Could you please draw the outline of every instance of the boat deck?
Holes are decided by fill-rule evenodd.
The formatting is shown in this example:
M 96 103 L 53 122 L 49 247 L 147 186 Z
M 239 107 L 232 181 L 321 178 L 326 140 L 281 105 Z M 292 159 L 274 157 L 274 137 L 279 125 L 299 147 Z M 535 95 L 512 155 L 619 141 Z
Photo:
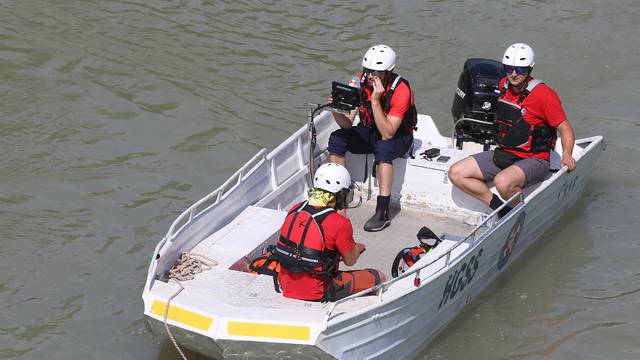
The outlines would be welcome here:
M 363 227 L 365 222 L 375 212 L 375 202 L 370 201 L 357 208 L 348 210 L 348 215 L 353 223 L 355 241 L 365 243 L 366 251 L 362 254 L 355 265 L 351 267 L 342 266 L 341 268 L 348 269 L 374 268 L 383 271 L 389 280 L 391 276 L 391 268 L 394 257 L 401 249 L 419 244 L 416 235 L 422 226 L 427 226 L 437 235 L 447 234 L 447 238 L 452 239 L 465 237 L 474 227 L 466 224 L 459 220 L 423 212 L 413 209 L 391 209 L 392 225 L 379 232 L 364 232 Z
M 192 250 L 193 254 L 203 255 L 216 261 L 217 265 L 212 269 L 196 275 L 195 279 L 181 282 L 184 290 L 173 300 L 172 304 L 181 304 L 193 309 L 207 309 L 225 307 L 226 316 L 246 316 L 249 309 L 268 309 L 289 310 L 296 313 L 295 317 L 301 317 L 299 309 L 305 309 L 304 316 L 311 320 L 324 316 L 327 304 L 289 299 L 275 292 L 272 279 L 268 276 L 251 274 L 242 270 L 246 269 L 247 259 L 259 254 L 265 245 L 274 242 L 286 212 L 256 207 L 250 207 L 222 229 L 205 239 Z M 414 209 L 392 209 L 392 225 L 380 232 L 372 233 L 363 231 L 363 224 L 374 211 L 376 203 L 369 201 L 357 208 L 348 210 L 348 215 L 353 223 L 355 241 L 364 243 L 367 249 L 361 256 L 353 267 L 341 266 L 341 269 L 352 269 L 373 268 L 383 271 L 389 280 L 391 276 L 391 267 L 394 257 L 402 248 L 419 244 L 416 235 L 421 226 L 427 226 L 438 235 L 446 234 L 448 240 L 459 238 L 472 230 L 472 226 L 453 219 L 422 212 Z M 168 297 L 180 288 L 176 283 L 156 281 L 154 285 L 154 293 Z M 347 304 L 355 310 L 371 302 L 375 301 L 375 297 L 363 297 Z M 246 249 L 255 249 L 249 256 Z M 449 240 L 445 246 L 451 246 L 454 242 Z

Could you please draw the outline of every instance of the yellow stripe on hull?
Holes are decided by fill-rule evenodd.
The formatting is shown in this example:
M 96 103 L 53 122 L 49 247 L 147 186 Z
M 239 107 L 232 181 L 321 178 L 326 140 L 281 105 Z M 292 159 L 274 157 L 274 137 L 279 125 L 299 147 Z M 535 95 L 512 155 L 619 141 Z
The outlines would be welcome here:
M 205 331 L 209 329 L 213 321 L 213 319 L 207 317 L 172 305 L 169 307 L 168 319 L 185 324 L 192 327 Z M 155 300 L 151 307 L 151 311 L 155 314 L 164 318 L 166 307 L 166 303 L 156 300 Z
M 308 341 L 310 338 L 310 328 L 306 326 L 283 325 L 256 323 L 233 321 L 228 321 L 228 327 L 227 331 L 229 335 L 246 336 L 268 338 L 286 339 L 293 340 L 304 340 Z

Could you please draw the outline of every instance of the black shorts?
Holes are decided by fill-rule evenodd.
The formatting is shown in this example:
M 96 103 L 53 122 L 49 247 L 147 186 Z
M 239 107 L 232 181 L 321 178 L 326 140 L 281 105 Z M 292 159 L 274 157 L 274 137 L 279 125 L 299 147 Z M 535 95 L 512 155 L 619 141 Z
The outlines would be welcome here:
M 413 142 L 413 135 L 405 132 L 399 128 L 394 137 L 388 140 L 379 139 L 376 133 L 362 126 L 355 126 L 349 129 L 339 129 L 333 132 L 330 136 L 328 146 L 328 152 L 342 156 L 348 151 L 354 154 L 366 154 L 373 153 L 375 157 L 376 162 L 392 163 L 394 159 L 404 156 L 409 150 Z

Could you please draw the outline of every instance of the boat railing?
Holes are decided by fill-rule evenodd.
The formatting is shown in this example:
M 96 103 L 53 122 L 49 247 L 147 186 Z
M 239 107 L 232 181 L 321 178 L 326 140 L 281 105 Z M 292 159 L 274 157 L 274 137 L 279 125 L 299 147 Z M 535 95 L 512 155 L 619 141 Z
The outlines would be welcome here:
M 414 285 L 417 289 L 426 280 L 430 279 L 442 269 L 446 269 L 455 258 L 452 255 L 454 250 L 463 244 L 467 243 L 470 250 L 496 222 L 498 214 L 503 208 L 517 199 L 519 204 L 524 204 L 524 195 L 522 191 L 515 194 L 502 205 L 491 213 L 481 222 L 464 238 L 459 240 L 445 253 L 436 258 L 431 261 L 416 267 L 413 267 L 404 273 L 383 283 L 336 301 L 332 303 L 327 313 L 326 321 L 333 319 L 332 314 L 337 305 L 344 303 L 377 291 L 378 303 L 383 301 L 382 294 L 388 290 L 391 285 L 401 280 L 410 276 L 415 276 Z M 424 269 L 434 264 L 444 258 L 444 265 L 433 271 L 424 279 L 420 279 L 420 272 Z M 464 252 L 457 255 L 462 256 Z M 333 315 L 336 316 L 341 313 Z
M 220 202 L 223 196 L 242 183 L 243 179 L 262 161 L 266 160 L 266 149 L 262 149 L 242 166 L 219 187 L 193 204 L 182 212 L 173 222 L 168 231 L 165 237 L 168 241 L 172 241 L 182 229 L 189 225 L 202 213 L 210 207 Z

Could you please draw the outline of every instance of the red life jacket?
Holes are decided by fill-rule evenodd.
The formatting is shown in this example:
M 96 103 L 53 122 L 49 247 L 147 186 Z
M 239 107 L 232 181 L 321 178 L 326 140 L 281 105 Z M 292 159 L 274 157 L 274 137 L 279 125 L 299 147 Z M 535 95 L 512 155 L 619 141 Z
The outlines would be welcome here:
M 289 272 L 307 272 L 325 279 L 325 284 L 336 273 L 339 255 L 336 250 L 328 250 L 325 244 L 324 233 L 321 225 L 323 220 L 335 210 L 329 207 L 322 207 L 318 208 L 311 206 L 306 201 L 293 208 L 288 214 L 281 229 L 280 236 L 274 251 L 274 255 L 279 261 L 281 266 Z
M 497 137 L 496 141 L 500 147 L 515 149 L 532 153 L 548 152 L 555 146 L 556 136 L 556 129 L 546 124 L 542 125 L 532 125 L 525 120 L 523 116 L 523 109 L 522 104 L 527 96 L 533 91 L 535 87 L 543 82 L 540 80 L 535 79 L 530 81 L 520 95 L 516 103 L 512 103 L 503 99 L 510 82 L 505 81 L 501 92 L 501 96 L 496 105 L 496 117 Z
M 415 100 L 409 82 L 400 75 L 391 73 L 391 78 L 384 94 L 381 104 L 383 110 L 386 115 L 390 109 L 391 100 L 397 86 L 400 82 L 404 83 L 408 88 L 410 93 L 410 106 L 404 115 L 401 127 L 402 130 L 410 134 L 416 129 L 417 121 L 417 110 L 415 106 Z M 363 126 L 377 129 L 373 120 L 373 112 L 371 102 L 370 94 L 367 94 L 367 100 L 360 106 L 359 113 L 360 123 Z M 360 83 L 360 89 L 365 89 L 366 85 L 366 76 L 361 76 Z

